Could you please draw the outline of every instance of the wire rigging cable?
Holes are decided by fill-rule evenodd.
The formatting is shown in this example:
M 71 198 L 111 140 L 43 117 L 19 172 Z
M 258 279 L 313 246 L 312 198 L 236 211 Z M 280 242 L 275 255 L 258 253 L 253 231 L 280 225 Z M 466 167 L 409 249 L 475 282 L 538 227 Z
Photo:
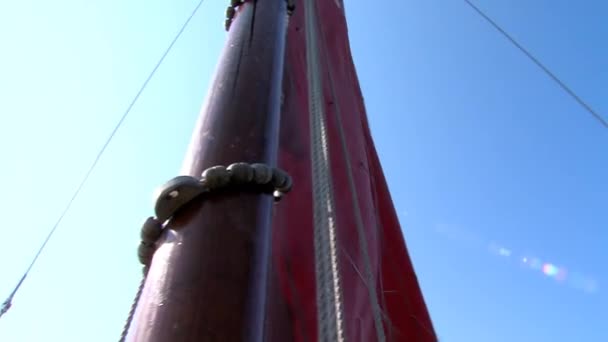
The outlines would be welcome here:
M 204 0 L 200 0 L 160 58 L 141 86 L 123 114 L 98 152 L 95 158 L 71 197 L 67 203 L 63 211 L 54 224 L 40 247 L 29 265 L 19 281 L 11 293 L 0 308 L 0 317 L 9 310 L 12 304 L 12 300 L 30 271 L 35 264 L 39 257 L 70 209 L 73 203 L 79 194 L 97 165 L 101 157 L 131 111 L 135 104 L 162 63 L 184 31 L 201 6 Z
M 469 0 L 463 0 L 497 30 L 541 69 L 580 105 L 596 119 L 601 124 L 606 128 L 608 128 L 608 121 L 605 119 L 589 105 L 569 87 L 562 81 L 551 71 L 525 48 L 520 44 L 509 34 L 503 29 L 493 20 Z

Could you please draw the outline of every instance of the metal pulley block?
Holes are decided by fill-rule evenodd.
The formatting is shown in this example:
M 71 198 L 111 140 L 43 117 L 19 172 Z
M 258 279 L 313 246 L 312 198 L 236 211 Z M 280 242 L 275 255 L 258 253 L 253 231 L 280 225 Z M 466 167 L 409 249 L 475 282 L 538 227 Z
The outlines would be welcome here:
M 170 180 L 157 191 L 158 194 L 155 206 L 155 211 L 156 217 L 159 222 L 164 222 L 174 215 L 176 211 L 195 198 L 209 190 L 199 182 L 196 178 L 189 176 L 179 176 Z

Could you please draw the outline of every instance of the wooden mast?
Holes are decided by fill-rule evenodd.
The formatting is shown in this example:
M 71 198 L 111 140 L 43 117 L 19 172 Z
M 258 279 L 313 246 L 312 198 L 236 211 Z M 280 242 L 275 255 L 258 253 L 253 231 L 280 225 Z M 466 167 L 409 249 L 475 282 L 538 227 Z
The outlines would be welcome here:
M 155 254 L 127 337 L 128 341 L 164 342 L 193 341 L 262 341 L 270 247 L 272 196 L 252 193 L 226 193 L 203 200 L 195 200 L 177 213 L 166 226 L 162 244 Z M 276 164 L 282 79 L 287 21 L 286 0 L 258 0 L 241 3 L 228 33 L 227 41 L 213 82 L 193 135 L 192 141 L 184 163 L 183 174 L 199 177 L 204 169 L 216 165 L 227 165 L 237 162 Z

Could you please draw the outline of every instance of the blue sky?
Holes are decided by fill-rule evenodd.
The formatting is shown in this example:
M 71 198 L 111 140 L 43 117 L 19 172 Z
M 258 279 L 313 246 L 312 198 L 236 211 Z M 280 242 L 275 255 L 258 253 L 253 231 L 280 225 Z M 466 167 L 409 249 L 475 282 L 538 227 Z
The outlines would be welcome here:
M 461 0 L 392 2 L 390 7 L 370 1 L 346 1 L 351 43 L 374 135 L 406 237 L 437 332 L 443 342 L 494 341 L 608 341 L 608 281 L 606 245 L 608 241 L 608 181 L 608 132 Z M 0 295 L 3 300 L 15 284 L 124 109 L 197 1 L 39 1 L 0 2 L 0 111 L 1 203 L 3 245 L 0 249 Z M 15 299 L 13 308 L 0 321 L 0 341 L 109 341 L 118 337 L 141 274 L 135 256 L 139 225 L 152 211 L 152 189 L 177 173 L 225 36 L 222 23 L 226 1 L 208 1 L 182 36 L 116 136 L 85 188 Z M 503 1 L 477 0 L 477 4 L 534 53 L 599 112 L 608 114 L 608 50 L 606 46 L 608 5 L 601 1 Z M 554 277 L 542 274 L 543 262 L 561 269 Z M 550 265 L 544 265 L 546 273 L 555 273 Z

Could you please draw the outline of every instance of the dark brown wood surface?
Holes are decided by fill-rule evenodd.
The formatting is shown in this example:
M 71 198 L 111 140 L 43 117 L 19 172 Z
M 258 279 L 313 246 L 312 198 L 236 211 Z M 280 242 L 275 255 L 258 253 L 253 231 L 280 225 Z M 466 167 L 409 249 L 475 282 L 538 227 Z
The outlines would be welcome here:
M 264 322 L 270 247 L 270 233 L 273 198 L 268 195 L 238 192 L 221 194 L 204 200 L 196 200 L 178 212 L 168 225 L 163 244 L 156 252 L 148 276 L 127 340 L 153 342 L 208 341 L 262 341 Z M 198 176 L 208 167 L 219 164 L 226 165 L 236 162 L 261 162 L 273 165 L 276 163 L 281 90 L 286 26 L 286 5 L 284 0 L 260 0 L 241 5 L 231 27 L 215 78 L 202 111 L 185 161 L 183 173 Z M 205 44 L 205 36 L 200 38 L 201 44 Z

